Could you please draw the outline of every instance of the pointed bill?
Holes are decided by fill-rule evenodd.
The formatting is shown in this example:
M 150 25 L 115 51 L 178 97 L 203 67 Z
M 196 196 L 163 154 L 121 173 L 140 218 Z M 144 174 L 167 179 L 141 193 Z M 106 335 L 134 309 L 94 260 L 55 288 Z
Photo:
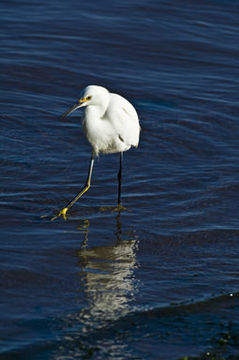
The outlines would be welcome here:
M 85 103 L 90 99 L 88 98 L 82 98 L 77 101 L 79 102 L 75 104 L 64 113 L 61 117 L 61 119 L 63 119 L 79 108 L 85 105 Z
M 78 104 L 75 104 L 64 113 L 61 117 L 61 119 L 64 119 L 69 115 L 76 110 L 81 107 L 82 104 L 76 103 Z

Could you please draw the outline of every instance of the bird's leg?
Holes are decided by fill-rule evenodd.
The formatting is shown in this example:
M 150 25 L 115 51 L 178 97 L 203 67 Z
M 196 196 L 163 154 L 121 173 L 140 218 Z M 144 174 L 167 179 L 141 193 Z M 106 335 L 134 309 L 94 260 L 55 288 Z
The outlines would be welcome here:
M 66 220 L 66 213 L 82 195 L 90 188 L 91 182 L 91 178 L 94 162 L 94 156 L 92 153 L 92 155 L 88 172 L 88 174 L 85 186 L 84 187 L 67 205 L 67 206 L 62 209 L 56 216 L 51 219 L 52 221 L 61 216 Z
M 121 205 L 121 195 L 122 179 L 122 173 L 123 157 L 123 152 L 120 152 L 120 165 L 118 175 L 118 202 L 117 206 L 114 210 L 114 211 L 118 211 L 119 212 L 123 210 L 127 210 L 126 209 L 125 207 Z
M 121 201 L 121 192 L 122 176 L 122 168 L 123 156 L 123 152 L 120 152 L 120 165 L 118 175 L 118 207 L 120 207 Z

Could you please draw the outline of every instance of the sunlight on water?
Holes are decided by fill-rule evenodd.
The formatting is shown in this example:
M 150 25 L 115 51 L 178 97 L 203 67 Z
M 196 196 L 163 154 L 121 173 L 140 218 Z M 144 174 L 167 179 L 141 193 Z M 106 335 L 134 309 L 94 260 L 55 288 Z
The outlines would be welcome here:
M 2 321 L 0 328 L 1 355 L 5 360 L 38 359 L 153 359 L 161 360 L 229 358 L 233 360 L 238 357 L 238 209 L 238 55 L 238 1 L 167 1 L 89 2 L 78 4 L 74 2 L 16 2 L 2 3 L 1 81 L 1 126 L 0 143 L 1 187 L 0 191 L 1 253 L 0 258 Z M 122 211 L 116 211 L 118 155 L 103 155 L 95 160 L 91 189 L 72 207 L 66 220 L 49 221 L 85 184 L 91 149 L 83 134 L 81 111 L 62 121 L 60 117 L 69 105 L 79 98 L 81 90 L 89 84 L 98 84 L 130 100 L 138 112 L 142 129 L 139 147 L 125 152 L 123 166 Z

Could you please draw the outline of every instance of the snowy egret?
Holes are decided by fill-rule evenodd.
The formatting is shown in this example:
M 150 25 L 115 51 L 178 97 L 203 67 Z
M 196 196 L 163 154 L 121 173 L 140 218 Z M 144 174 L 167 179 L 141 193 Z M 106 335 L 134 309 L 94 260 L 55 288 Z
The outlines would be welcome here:
M 93 85 L 88 85 L 83 91 L 80 98 L 75 105 L 74 105 L 62 115 L 62 119 L 76 110 L 82 107 L 86 107 L 83 122 L 83 126 L 85 135 L 92 147 L 92 152 L 88 174 L 84 188 L 51 220 L 61 216 L 66 220 L 66 213 L 73 205 L 90 187 L 91 183 L 91 179 L 95 156 L 97 156 L 101 153 L 109 154 L 112 153 L 120 153 L 120 163 L 118 175 L 118 207 L 120 210 L 121 196 L 122 164 L 123 156 L 123 152 L 129 150 L 132 146 L 137 147 L 139 141 L 140 127 L 137 113 L 133 105 L 120 95 L 111 93 L 104 87 Z

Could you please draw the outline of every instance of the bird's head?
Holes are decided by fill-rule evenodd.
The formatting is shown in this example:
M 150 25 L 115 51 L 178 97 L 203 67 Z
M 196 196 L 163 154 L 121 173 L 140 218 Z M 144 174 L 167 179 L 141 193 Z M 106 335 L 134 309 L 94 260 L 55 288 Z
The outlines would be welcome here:
M 63 119 L 70 114 L 76 110 L 82 107 L 88 106 L 90 105 L 102 107 L 107 107 L 109 100 L 109 94 L 108 90 L 103 87 L 95 85 L 88 85 L 82 92 L 76 104 L 75 104 L 62 115 L 62 119 Z

